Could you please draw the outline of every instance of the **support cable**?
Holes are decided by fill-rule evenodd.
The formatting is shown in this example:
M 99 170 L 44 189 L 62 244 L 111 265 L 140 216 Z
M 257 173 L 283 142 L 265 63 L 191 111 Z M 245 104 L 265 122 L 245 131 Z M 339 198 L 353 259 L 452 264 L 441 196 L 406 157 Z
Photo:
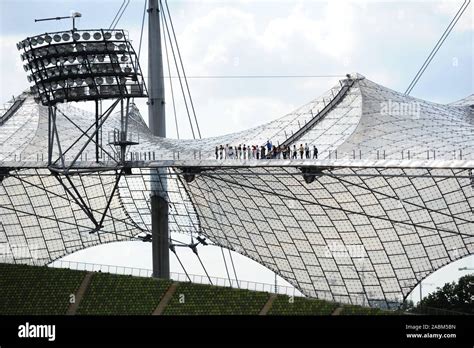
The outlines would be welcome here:
M 164 24 L 164 31 L 166 31 L 169 40 L 172 53 L 178 76 L 179 82 L 180 80 L 180 85 L 187 113 L 193 137 L 193 139 L 196 139 L 194 128 L 192 122 L 188 104 L 181 77 L 181 75 L 177 61 L 173 43 L 171 39 L 171 36 L 167 21 L 165 16 L 164 15 L 163 8 L 161 0 L 160 0 L 160 4 L 163 26 Z
M 228 249 L 229 257 L 230 255 L 231 262 L 233 269 L 233 270 L 237 284 L 238 288 L 240 288 L 240 287 L 238 279 L 236 272 L 235 266 L 234 264 L 232 255 L 230 249 Z
M 454 17 L 451 21 L 434 47 L 417 73 L 405 92 L 404 95 L 409 95 L 434 57 L 442 45 L 465 11 L 470 4 L 470 0 L 464 0 L 464 3 L 463 3 Z
M 140 57 L 142 44 L 142 40 L 143 36 L 145 19 L 147 11 L 147 0 L 145 0 L 144 5 L 143 15 L 142 20 L 140 38 L 139 43 L 139 47 L 137 59 L 139 62 Z
M 127 2 L 125 6 L 122 11 L 117 20 L 112 28 L 112 30 L 114 30 L 122 17 L 122 16 L 127 8 L 130 2 L 130 0 L 127 0 Z
M 168 5 L 167 0 L 164 0 L 166 7 L 170 24 L 172 30 L 174 41 L 176 45 L 178 55 L 183 75 L 187 90 L 190 103 L 193 114 L 195 121 L 199 137 L 201 140 L 201 134 L 196 114 L 191 94 L 185 71 L 183 61 L 181 56 L 180 51 L 175 32 L 174 27 L 170 13 Z
M 175 248 L 171 249 L 174 254 L 176 257 L 181 267 L 185 273 L 189 281 L 189 282 L 193 282 L 192 281 L 189 275 L 180 259 L 175 249 L 173 249 Z
M 197 249 L 193 249 L 193 251 L 196 255 L 205 273 L 208 278 L 211 285 L 213 285 L 212 281 L 202 261 L 197 251 Z
M 177 135 L 177 139 L 180 139 L 179 132 L 177 117 L 176 106 L 175 102 L 173 84 L 171 76 L 170 59 L 167 42 L 165 34 L 165 32 L 163 29 L 163 39 L 165 48 L 165 52 L 167 63 L 168 73 L 170 85 L 171 94 L 172 98 L 173 111 L 174 111 L 175 124 Z
M 119 14 L 123 7 L 126 1 L 127 0 L 123 0 L 123 1 L 113 20 L 108 29 L 110 30 L 112 27 Z
M 226 260 L 223 249 L 224 248 L 220 247 L 222 255 L 224 262 L 225 267 L 228 279 L 229 279 L 230 285 L 232 288 L 232 282 L 230 276 L 229 270 L 228 269 Z

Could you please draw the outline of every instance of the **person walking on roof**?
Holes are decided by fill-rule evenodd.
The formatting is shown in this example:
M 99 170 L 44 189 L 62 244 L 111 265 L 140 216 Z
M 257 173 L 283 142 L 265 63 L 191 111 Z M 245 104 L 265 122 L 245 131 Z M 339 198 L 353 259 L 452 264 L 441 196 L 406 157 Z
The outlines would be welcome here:
M 304 151 L 303 144 L 300 144 L 299 153 L 300 151 L 300 158 L 303 159 L 303 155 Z
M 219 150 L 219 159 L 221 160 L 223 159 L 223 155 L 224 149 L 223 145 L 220 145 Z
M 267 147 L 267 151 L 269 154 L 272 148 L 272 144 L 270 140 L 267 140 L 266 147 Z
M 313 159 L 318 159 L 318 150 L 316 146 L 314 144 L 313 149 Z
M 310 149 L 307 143 L 305 143 L 305 157 L 306 159 L 310 159 Z
M 216 146 L 215 151 L 216 161 L 218 158 L 218 153 L 219 149 L 218 146 Z
M 292 159 L 297 159 L 297 151 L 295 143 L 293 149 L 293 154 Z

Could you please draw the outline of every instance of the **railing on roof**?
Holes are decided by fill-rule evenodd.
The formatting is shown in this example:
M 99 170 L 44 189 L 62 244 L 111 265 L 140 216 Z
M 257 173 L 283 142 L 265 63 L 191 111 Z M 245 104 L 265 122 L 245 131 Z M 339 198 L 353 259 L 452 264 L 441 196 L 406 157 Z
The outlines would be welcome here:
M 339 91 L 329 102 L 325 107 L 321 110 L 308 122 L 297 131 L 285 140 L 280 146 L 289 146 L 300 138 L 318 122 L 328 114 L 344 97 L 348 91 L 353 85 L 356 79 L 346 79 L 340 81 L 342 85 Z
M 7 111 L 1 116 L 0 117 L 0 126 L 1 126 L 10 118 L 11 118 L 20 107 L 26 99 L 26 97 L 22 97 L 24 98 L 16 99 Z

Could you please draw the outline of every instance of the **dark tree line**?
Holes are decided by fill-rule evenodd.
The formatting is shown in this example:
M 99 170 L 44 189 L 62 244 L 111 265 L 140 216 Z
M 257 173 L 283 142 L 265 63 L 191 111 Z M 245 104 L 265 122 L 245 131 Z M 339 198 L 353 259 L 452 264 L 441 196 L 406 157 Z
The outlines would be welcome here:
M 439 309 L 464 313 L 474 315 L 474 275 L 467 275 L 460 278 L 458 282 L 446 283 L 443 287 L 438 289 L 421 300 L 412 310 L 413 312 L 424 313 L 429 313 L 433 312 L 433 309 Z

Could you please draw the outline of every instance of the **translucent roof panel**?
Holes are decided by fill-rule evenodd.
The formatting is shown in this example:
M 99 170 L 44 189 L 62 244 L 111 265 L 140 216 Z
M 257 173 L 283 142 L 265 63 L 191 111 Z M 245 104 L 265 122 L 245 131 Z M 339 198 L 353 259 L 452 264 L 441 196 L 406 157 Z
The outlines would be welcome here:
M 342 84 L 335 86 L 322 96 L 274 121 L 247 131 L 201 140 L 179 140 L 154 137 L 148 129 L 137 108 L 132 106 L 129 130 L 139 143 L 131 149 L 136 159 L 192 161 L 198 159 L 215 167 L 197 174 L 194 181 L 186 182 L 176 164 L 168 167 L 167 198 L 170 204 L 170 231 L 184 233 L 201 233 L 214 243 L 247 256 L 276 272 L 308 296 L 350 303 L 384 305 L 400 302 L 425 277 L 441 267 L 474 252 L 474 180 L 473 176 L 474 127 L 469 99 L 448 106 L 412 98 L 379 85 L 359 75 L 341 100 L 308 129 L 303 128 L 321 112 L 341 90 Z M 102 228 L 96 232 L 90 218 L 68 192 L 72 184 L 62 183 L 45 169 L 14 169 L 0 183 L 0 244 L 11 249 L 4 257 L 7 262 L 45 264 L 74 251 L 98 244 L 129 239 L 151 229 L 150 200 L 151 180 L 159 180 L 153 169 L 141 167 L 122 177 L 105 214 Z M 21 160 L 31 164 L 45 159 L 47 151 L 48 109 L 35 103 L 27 94 L 17 111 L 0 126 L 0 165 Z M 215 147 L 219 145 L 263 145 L 268 140 L 281 144 L 302 129 L 306 130 L 291 144 L 316 146 L 326 166 L 319 170 L 312 183 L 306 183 L 301 171 L 301 162 L 270 160 L 275 165 L 258 167 L 257 160 L 231 160 L 215 161 Z M 114 184 L 115 171 L 73 177 L 72 181 L 95 219 L 101 218 Z M 84 140 L 74 142 L 82 132 L 63 115 L 73 118 L 77 125 L 86 128 L 94 121 L 94 115 L 69 104 L 59 106 L 57 124 L 63 148 L 71 147 L 71 155 L 85 145 Z M 116 111 L 104 124 L 101 137 L 105 144 L 110 133 L 120 125 L 120 114 Z M 89 144 L 81 159 L 84 163 L 93 158 L 95 149 Z M 230 162 L 240 164 L 241 168 L 219 167 Z M 421 160 L 429 160 L 432 166 L 425 166 Z M 107 153 L 101 153 L 102 159 L 107 161 Z

